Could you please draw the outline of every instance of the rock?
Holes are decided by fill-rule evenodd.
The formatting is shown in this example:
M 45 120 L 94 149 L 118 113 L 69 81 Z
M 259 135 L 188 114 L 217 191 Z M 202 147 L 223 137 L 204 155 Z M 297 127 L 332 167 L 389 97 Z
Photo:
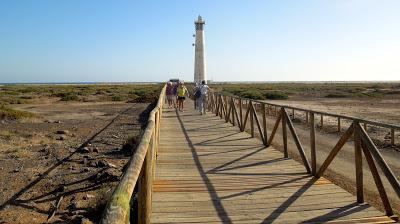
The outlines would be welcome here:
M 13 170 L 15 173 L 18 172 L 20 172 L 20 170 L 21 169 L 17 168 Z
M 58 140 L 62 140 L 60 141 L 66 140 L 66 136 L 64 135 L 62 135 L 57 138 L 55 139 Z
M 89 166 L 94 167 L 98 167 L 98 162 L 96 161 L 91 161 L 89 164 Z
M 81 224 L 95 224 L 87 218 L 82 218 L 81 220 Z
M 61 121 L 59 119 L 58 121 L 54 121 L 54 123 L 61 123 Z
M 73 210 L 79 209 L 78 208 L 78 203 L 75 201 L 71 202 L 71 204 L 66 208 Z
M 116 168 L 117 166 L 111 163 L 107 162 L 107 166 L 111 168 Z
M 100 167 L 104 167 L 108 166 L 108 163 L 104 161 L 101 160 L 97 162 L 97 166 Z
M 83 172 L 89 172 L 91 170 L 87 167 L 85 167 L 80 171 Z
M 93 150 L 93 152 L 99 153 L 99 150 L 96 146 Z
M 94 198 L 96 196 L 89 194 L 85 194 L 87 195 L 83 196 L 83 200 L 87 200 L 91 198 Z
M 84 148 L 79 148 L 79 151 L 77 152 L 84 153 L 90 153 L 90 149 L 87 147 L 82 147 Z
M 62 186 L 60 186 L 56 189 L 54 190 L 57 192 L 63 192 L 67 189 L 66 188 L 63 184 Z
M 55 133 L 58 134 L 65 134 L 65 135 L 69 134 L 69 131 L 67 130 L 59 130 Z

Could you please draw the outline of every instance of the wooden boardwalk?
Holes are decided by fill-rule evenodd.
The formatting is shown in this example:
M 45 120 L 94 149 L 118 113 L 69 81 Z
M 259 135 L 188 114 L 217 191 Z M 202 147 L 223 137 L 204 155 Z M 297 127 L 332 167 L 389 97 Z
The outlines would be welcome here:
M 343 223 L 390 223 L 394 221 L 386 216 L 381 212 L 367 204 L 357 205 L 356 197 L 323 178 L 317 180 L 307 173 L 303 165 L 293 160 L 284 158 L 281 152 L 271 147 L 265 148 L 261 141 L 251 136 L 212 114 L 202 115 L 192 109 L 192 103 L 188 101 L 186 111 L 178 114 L 174 109 L 164 109 L 161 125 L 160 140 L 153 191 L 151 223 L 318 223 L 322 222 Z

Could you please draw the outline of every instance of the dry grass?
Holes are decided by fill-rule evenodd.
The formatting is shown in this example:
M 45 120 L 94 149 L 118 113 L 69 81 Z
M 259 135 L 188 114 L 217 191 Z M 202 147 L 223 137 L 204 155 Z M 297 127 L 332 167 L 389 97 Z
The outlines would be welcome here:
M 49 144 L 54 144 L 55 140 L 44 135 L 40 134 L 30 134 L 13 131 L 4 130 L 0 132 L 0 152 L 8 155 L 15 158 L 21 158 L 26 157 L 30 155 L 30 149 L 33 147 Z
M 3 119 L 12 120 L 31 119 L 37 116 L 33 113 L 25 111 L 16 110 L 8 107 L 4 105 L 0 105 L 0 120 L 5 120 Z

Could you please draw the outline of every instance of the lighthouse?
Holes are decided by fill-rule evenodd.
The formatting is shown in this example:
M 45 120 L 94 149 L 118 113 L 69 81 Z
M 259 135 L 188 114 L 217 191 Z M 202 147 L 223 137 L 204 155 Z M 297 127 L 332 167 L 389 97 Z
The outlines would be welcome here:
M 207 82 L 206 70 L 205 59 L 204 38 L 204 28 L 205 22 L 199 14 L 197 21 L 194 22 L 195 26 L 196 33 L 195 36 L 195 53 L 194 74 L 194 82 L 200 84 L 203 80 Z

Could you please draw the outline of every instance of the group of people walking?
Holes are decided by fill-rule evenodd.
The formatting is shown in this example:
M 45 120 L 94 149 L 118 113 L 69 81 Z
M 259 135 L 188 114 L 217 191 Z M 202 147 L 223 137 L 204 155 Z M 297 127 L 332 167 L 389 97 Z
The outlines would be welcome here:
M 168 108 L 177 108 L 181 112 L 183 112 L 184 106 L 185 97 L 189 97 L 189 92 L 183 81 L 181 81 L 174 85 L 172 82 L 167 82 L 166 91 L 166 95 L 168 103 Z M 200 85 L 196 83 L 196 85 L 193 90 L 193 94 L 195 101 L 195 108 L 202 114 L 206 114 L 207 95 L 210 90 L 209 86 L 203 80 Z

